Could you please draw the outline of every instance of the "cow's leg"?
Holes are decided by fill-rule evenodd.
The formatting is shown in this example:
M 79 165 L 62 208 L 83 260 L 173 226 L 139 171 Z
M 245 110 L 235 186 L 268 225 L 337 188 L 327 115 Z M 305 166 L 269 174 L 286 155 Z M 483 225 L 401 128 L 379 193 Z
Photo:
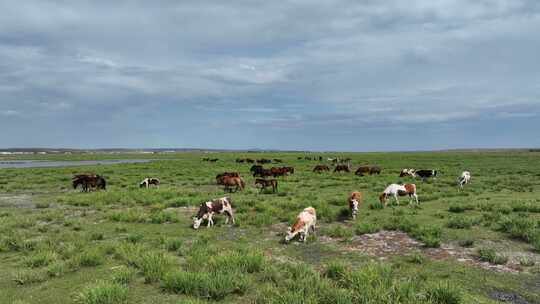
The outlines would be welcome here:
M 208 216 L 207 221 L 208 221 L 207 226 L 208 227 L 210 227 L 214 225 L 212 218 L 212 214 L 211 212 Z
M 393 195 L 395 196 L 394 197 L 396 202 L 398 206 L 400 205 L 397 193 Z
M 413 194 L 413 195 L 415 199 L 417 205 L 419 205 L 418 197 L 416 193 Z

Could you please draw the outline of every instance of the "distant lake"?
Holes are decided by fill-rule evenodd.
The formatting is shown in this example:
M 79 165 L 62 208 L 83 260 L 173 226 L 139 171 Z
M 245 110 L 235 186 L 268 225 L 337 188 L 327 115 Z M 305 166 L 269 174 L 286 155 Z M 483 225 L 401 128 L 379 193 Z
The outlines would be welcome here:
M 34 168 L 57 167 L 85 166 L 92 165 L 107 165 L 122 164 L 141 163 L 145 163 L 150 162 L 153 160 L 133 159 L 124 159 L 120 160 L 95 160 L 73 161 L 48 161 L 28 160 L 0 161 L 0 168 Z

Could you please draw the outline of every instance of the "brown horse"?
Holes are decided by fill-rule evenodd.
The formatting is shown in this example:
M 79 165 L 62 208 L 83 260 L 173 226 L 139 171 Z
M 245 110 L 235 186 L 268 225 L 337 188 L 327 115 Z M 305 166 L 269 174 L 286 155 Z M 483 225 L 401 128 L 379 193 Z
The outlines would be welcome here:
M 224 176 L 221 180 L 221 186 L 222 184 L 224 186 L 224 190 L 227 191 L 232 192 L 232 187 L 235 187 L 235 192 L 239 190 L 243 190 L 245 187 L 245 183 L 242 178 L 238 177 L 236 177 Z
M 348 165 L 337 165 L 334 170 L 334 172 L 342 172 L 340 171 L 350 172 L 350 169 Z
M 268 187 L 272 187 L 272 192 L 274 193 L 276 192 L 278 188 L 278 184 L 276 179 L 269 179 L 269 180 L 257 178 L 255 181 L 255 186 L 260 185 L 261 185 L 261 187 L 260 192 L 261 192 Z
M 331 169 L 326 165 L 318 165 L 314 167 L 313 172 L 320 173 L 322 173 L 324 171 L 328 171 Z
M 82 188 L 82 192 L 87 192 L 94 188 L 98 190 L 100 189 L 105 190 L 106 190 L 106 180 L 102 177 L 98 175 L 80 174 L 79 175 L 75 175 L 72 180 L 72 184 L 74 189 L 76 189 L 80 184 Z
M 216 175 L 216 181 L 218 185 L 223 183 L 222 182 L 222 181 L 225 176 L 232 177 L 240 177 L 239 173 L 237 172 L 226 172 Z

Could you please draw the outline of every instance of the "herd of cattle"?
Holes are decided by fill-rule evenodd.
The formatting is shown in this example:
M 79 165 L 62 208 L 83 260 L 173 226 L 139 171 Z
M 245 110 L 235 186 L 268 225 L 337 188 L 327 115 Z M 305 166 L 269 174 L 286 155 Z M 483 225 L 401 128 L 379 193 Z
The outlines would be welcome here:
M 250 171 L 255 179 L 255 187 L 260 186 L 260 192 L 270 187 L 274 193 L 278 190 L 278 181 L 275 177 L 286 176 L 295 172 L 294 167 L 273 167 L 265 169 L 261 164 L 272 163 L 270 159 L 262 159 L 254 160 L 248 158 L 235 160 L 239 163 L 258 163 L 251 167 Z M 223 197 L 200 204 L 197 215 L 193 219 L 193 228 L 197 230 L 206 219 L 208 228 L 214 224 L 212 217 L 217 214 L 226 214 L 226 224 L 230 221 L 235 222 L 232 206 L 231 197 Z M 307 206 L 297 217 L 294 223 L 287 231 L 285 241 L 289 241 L 298 235 L 300 241 L 305 241 L 310 231 L 314 232 L 317 218 L 315 208 Z M 416 185 L 412 183 L 405 184 L 389 184 L 379 196 L 379 202 L 386 207 L 389 198 L 393 198 L 399 206 L 399 196 L 409 196 L 409 203 L 414 202 L 419 205 Z M 99 175 L 89 174 L 78 174 L 73 177 L 72 184 L 74 189 L 81 185 L 82 192 L 87 192 L 93 189 L 106 190 L 106 179 Z M 217 185 L 224 185 L 224 190 L 231 192 L 244 190 L 246 184 L 238 172 L 223 172 L 215 177 Z M 417 170 L 409 168 L 401 170 L 399 177 L 419 177 L 424 181 L 429 178 L 437 178 L 437 170 Z M 347 201 L 352 219 L 356 219 L 359 208 L 363 201 L 363 192 L 353 191 L 349 196 Z M 350 163 L 343 164 L 351 159 L 327 158 L 335 164 L 334 172 L 351 172 Z M 378 166 L 366 165 L 358 168 L 354 173 L 360 176 L 378 174 L 383 170 Z M 160 185 L 160 179 L 152 177 L 146 177 L 139 183 L 139 187 L 144 188 Z M 471 179 L 470 171 L 463 171 L 458 180 L 458 186 L 462 189 L 464 185 L 469 183 Z M 316 165 L 312 171 L 318 173 L 330 171 L 330 167 L 326 165 Z M 203 161 L 215 162 L 219 159 L 203 158 Z M 313 160 L 318 160 L 314 157 L 307 157 L 298 159 Z M 273 159 L 274 162 L 281 163 L 281 159 Z

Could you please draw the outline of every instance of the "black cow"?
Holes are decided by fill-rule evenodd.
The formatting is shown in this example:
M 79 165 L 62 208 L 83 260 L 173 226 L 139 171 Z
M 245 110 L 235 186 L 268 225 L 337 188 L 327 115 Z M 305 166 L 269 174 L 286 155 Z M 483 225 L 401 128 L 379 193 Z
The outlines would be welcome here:
M 429 178 L 431 177 L 436 178 L 437 174 L 437 170 L 417 170 L 415 173 L 416 176 L 420 177 L 424 181 Z

